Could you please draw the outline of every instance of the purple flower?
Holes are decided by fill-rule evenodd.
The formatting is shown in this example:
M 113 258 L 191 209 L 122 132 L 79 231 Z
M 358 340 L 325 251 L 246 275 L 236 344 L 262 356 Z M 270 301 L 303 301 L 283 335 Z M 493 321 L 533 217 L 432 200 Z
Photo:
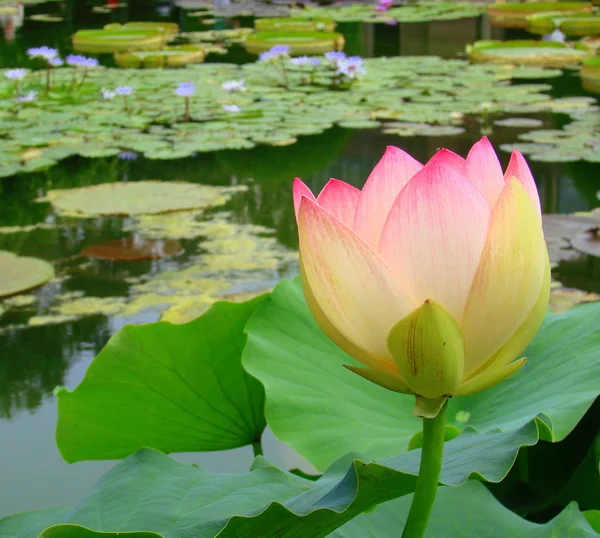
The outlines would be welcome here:
M 87 60 L 86 56 L 80 55 L 76 55 L 70 54 L 72 55 L 67 55 L 66 60 L 67 65 L 75 67 L 79 66 L 83 66 Z
M 97 59 L 93 58 L 84 58 L 84 62 L 82 64 L 84 67 L 91 68 L 97 67 L 99 65 L 99 61 Z
M 129 151 L 121 151 L 117 156 L 118 159 L 123 160 L 137 160 L 138 156 L 139 155 L 135 152 Z
M 395 26 L 399 23 L 398 22 L 396 19 L 393 19 L 385 21 L 385 24 L 391 26 Z
M 26 95 L 17 97 L 17 101 L 22 102 L 20 103 L 32 102 L 36 100 L 37 96 L 37 92 L 33 91 L 29 91 Z
M 63 65 L 64 64 L 63 60 L 59 57 L 53 57 L 55 58 L 50 58 L 48 61 L 49 64 L 54 67 L 59 67 Z
M 362 58 L 357 56 L 353 56 L 343 60 L 338 61 L 337 66 L 337 73 L 341 74 L 353 80 L 358 74 L 363 74 L 366 72 L 364 68 Z
M 236 80 L 230 80 L 232 81 L 227 81 L 223 83 L 221 87 L 225 90 L 229 92 L 242 92 L 246 91 L 246 89 L 244 85 L 244 80 L 234 81 Z
M 325 53 L 325 57 L 329 60 L 333 62 L 338 62 L 338 61 L 346 59 L 346 54 L 342 51 L 338 52 L 329 52 Z
M 58 52 L 56 49 L 45 46 L 40 47 L 27 49 L 27 53 L 30 58 L 42 58 L 48 61 L 53 58 L 58 57 Z
M 234 104 L 232 105 L 223 105 L 223 110 L 233 113 L 237 113 L 241 112 L 241 111 L 240 107 Z
M 24 78 L 28 73 L 27 69 L 16 68 L 18 69 L 12 69 L 5 72 L 4 71 L 4 75 L 9 79 L 12 80 L 20 80 Z
M 115 88 L 115 90 L 116 94 L 124 96 L 132 95 L 133 91 L 132 87 L 128 86 L 122 86 L 124 87 L 119 87 Z
M 380 12 L 384 12 L 388 10 L 389 9 L 388 6 L 382 4 L 378 4 L 376 7 L 376 11 Z
M 179 86 L 174 90 L 175 95 L 182 97 L 190 97 L 195 94 L 195 88 L 194 83 L 190 82 L 184 82 L 179 84 Z
M 275 45 L 269 50 L 260 54 L 259 57 L 259 61 L 267 61 L 278 58 L 282 56 L 288 55 L 290 50 L 290 46 L 286 45 Z
M 310 57 L 310 62 L 313 67 L 316 67 L 320 65 L 320 63 L 321 63 L 319 59 L 315 57 L 311 58 Z

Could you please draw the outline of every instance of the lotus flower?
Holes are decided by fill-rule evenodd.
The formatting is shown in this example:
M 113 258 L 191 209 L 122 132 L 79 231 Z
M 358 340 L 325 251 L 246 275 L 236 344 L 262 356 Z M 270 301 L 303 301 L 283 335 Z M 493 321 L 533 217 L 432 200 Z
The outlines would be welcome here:
M 316 322 L 333 342 L 366 367 L 348 366 L 352 371 L 388 389 L 417 396 L 417 401 L 442 402 L 449 396 L 472 394 L 488 388 L 515 373 L 527 359 L 517 359 L 539 329 L 547 307 L 550 281 L 549 261 L 541 224 L 540 202 L 533 177 L 522 154 L 515 150 L 504 174 L 490 142 L 484 137 L 472 147 L 466 159 L 443 148 L 425 166 L 397 147 L 389 147 L 361 190 L 332 178 L 317 197 L 297 178 L 294 183 L 294 201 L 299 233 L 301 273 L 305 297 Z

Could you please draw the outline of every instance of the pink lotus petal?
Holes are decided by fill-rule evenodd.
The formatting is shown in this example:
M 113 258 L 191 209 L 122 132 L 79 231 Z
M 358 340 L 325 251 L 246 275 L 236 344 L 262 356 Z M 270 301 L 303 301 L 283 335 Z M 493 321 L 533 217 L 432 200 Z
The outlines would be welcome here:
M 343 337 L 368 353 L 390 361 L 391 356 L 387 348 L 387 337 L 392 327 L 416 306 L 395 283 L 385 263 L 358 235 L 309 198 L 303 196 L 298 215 L 299 242 L 304 274 L 315 300 L 327 319 Z
M 465 159 L 452 151 L 444 148 L 436 152 L 430 160 L 426 164 L 426 165 L 442 164 L 449 167 L 455 168 L 460 173 L 467 177 L 467 164 Z
M 490 215 L 490 209 L 484 197 L 456 168 L 445 164 L 454 157 L 443 155 L 431 160 L 404 188 L 394 203 L 383 230 L 378 251 L 390 267 L 395 279 L 409 292 L 416 303 L 421 304 L 429 298 L 441 304 L 457 321 L 461 319 L 473 278 L 476 272 L 485 243 Z
M 531 199 L 539 214 L 541 220 L 541 206 L 538 192 L 536 184 L 529 167 L 524 157 L 520 151 L 514 150 L 512 153 L 508 166 L 504 175 L 505 180 L 508 180 L 511 176 L 515 176 L 523 185 L 527 193 Z
M 309 198 L 311 200 L 316 201 L 316 199 L 312 192 L 300 179 L 296 177 L 293 182 L 293 200 L 296 217 L 298 219 L 298 214 L 302 198 L 305 197 Z
M 500 163 L 492 146 L 487 137 L 484 137 L 473 146 L 466 157 L 468 178 L 479 190 L 486 198 L 491 208 L 495 206 L 497 200 L 505 185 L 504 177 Z
M 406 152 L 394 146 L 388 146 L 385 153 L 371 173 L 364 186 L 357 208 L 353 227 L 356 232 L 376 250 L 379 243 L 380 236 L 388 214 L 394 201 L 400 192 L 409 181 L 423 166 Z
M 318 196 L 317 201 L 320 206 L 328 211 L 349 227 L 352 227 L 357 206 L 361 195 L 361 191 L 355 187 L 347 183 L 332 178 L 326 185 Z

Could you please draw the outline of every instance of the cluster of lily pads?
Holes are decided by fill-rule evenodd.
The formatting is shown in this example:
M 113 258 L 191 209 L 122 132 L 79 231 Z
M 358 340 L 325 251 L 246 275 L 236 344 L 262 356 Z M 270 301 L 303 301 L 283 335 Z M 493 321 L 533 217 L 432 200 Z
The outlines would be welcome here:
M 321 133 L 336 124 L 348 128 L 374 128 L 387 121 L 461 127 L 461 117 L 470 114 L 481 116 L 481 101 L 489 102 L 494 113 L 565 111 L 592 104 L 575 100 L 555 100 L 545 93 L 551 87 L 544 84 L 511 84 L 511 80 L 560 76 L 559 70 L 499 65 L 473 65 L 461 60 L 445 60 L 435 57 L 413 57 L 366 59 L 358 65 L 366 71 L 349 85 L 332 89 L 334 79 L 340 76 L 334 62 L 321 56 L 319 66 L 285 59 L 286 87 L 276 70 L 265 70 L 262 62 L 241 66 L 229 64 L 199 64 L 179 70 L 146 70 L 133 73 L 126 70 L 98 68 L 90 71 L 77 92 L 69 92 L 73 73 L 71 68 L 55 69 L 53 91 L 46 94 L 34 72 L 21 79 L 22 90 L 40 92 L 36 101 L 15 104 L 14 100 L 2 99 L 0 103 L 0 177 L 47 168 L 62 159 L 75 155 L 86 157 L 111 157 L 130 150 L 150 159 L 173 159 L 187 157 L 197 152 L 249 148 L 259 144 L 285 145 L 294 143 L 298 136 Z M 181 100 L 172 90 L 184 82 L 195 83 L 195 93 L 190 98 L 188 122 L 182 113 Z M 104 99 L 102 88 L 131 88 L 131 95 Z M 0 97 L 13 95 L 14 83 L 1 76 Z M 227 82 L 244 80 L 244 91 L 232 91 Z

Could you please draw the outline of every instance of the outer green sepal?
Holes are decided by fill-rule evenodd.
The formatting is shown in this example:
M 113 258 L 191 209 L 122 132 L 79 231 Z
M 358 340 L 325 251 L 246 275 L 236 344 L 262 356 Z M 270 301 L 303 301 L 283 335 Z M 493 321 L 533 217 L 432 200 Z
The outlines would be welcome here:
M 434 399 L 453 394 L 462 379 L 464 363 L 464 339 L 456 321 L 442 306 L 428 299 L 422 306 L 397 323 L 392 329 L 388 337 L 388 348 L 395 360 L 402 378 L 416 394 L 429 399 Z

